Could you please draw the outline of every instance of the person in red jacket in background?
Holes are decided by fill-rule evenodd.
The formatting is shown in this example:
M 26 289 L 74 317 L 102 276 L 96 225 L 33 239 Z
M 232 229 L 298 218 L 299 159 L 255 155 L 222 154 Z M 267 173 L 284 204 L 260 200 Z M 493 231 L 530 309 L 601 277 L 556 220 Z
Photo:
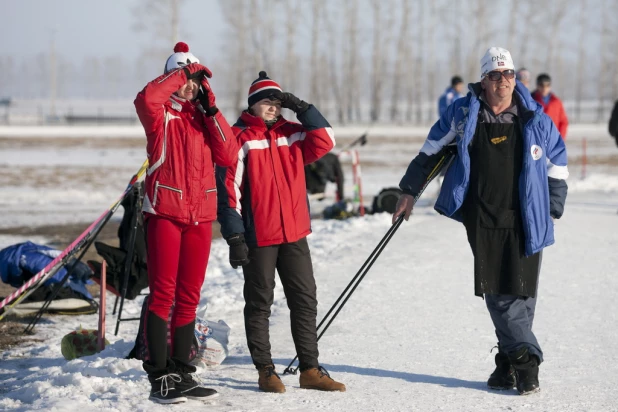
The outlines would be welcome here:
M 146 325 L 149 359 L 143 365 L 151 384 L 150 400 L 160 403 L 177 403 L 192 399 L 205 399 L 217 396 L 217 391 L 199 386 L 190 374 L 196 370 L 189 363 L 190 350 L 194 335 L 195 316 L 209 256 L 212 234 L 212 222 L 216 217 L 216 185 L 214 171 L 215 164 L 223 166 L 235 165 L 238 157 L 238 146 L 229 124 L 217 108 L 214 94 L 208 81 L 212 74 L 190 51 L 185 43 L 179 42 L 166 62 L 164 74 L 149 82 L 135 99 L 137 113 L 146 133 L 149 166 L 145 180 L 145 192 L 143 207 L 146 224 L 148 255 L 147 262 L 150 292 Z M 172 352 L 168 353 L 167 344 L 168 319 L 173 302 L 174 308 L 171 326 L 172 340 Z
M 241 265 L 244 273 L 245 325 L 248 346 L 254 364 L 259 372 L 258 385 L 261 391 L 283 393 L 285 387 L 276 372 L 271 356 L 269 334 L 269 316 L 274 297 L 275 269 L 279 274 L 291 314 L 292 335 L 300 363 L 300 388 L 334 391 L 345 391 L 345 386 L 333 380 L 319 364 L 316 326 L 317 308 L 316 287 L 309 247 L 306 238 L 311 232 L 309 207 L 305 183 L 304 166 L 314 162 L 329 152 L 335 144 L 332 128 L 317 108 L 282 90 L 263 70 L 249 88 L 248 110 L 244 111 L 233 128 L 241 148 L 237 163 L 227 168 L 217 168 L 217 184 L 220 195 L 218 213 L 222 234 L 230 246 L 230 263 L 234 269 Z M 300 124 L 288 121 L 280 115 L 283 107 L 295 112 Z
M 542 105 L 544 112 L 552 119 L 558 130 L 563 140 L 565 140 L 568 126 L 568 119 L 561 100 L 551 92 L 551 79 L 548 74 L 542 73 L 537 78 L 537 89 L 531 94 L 535 101 Z

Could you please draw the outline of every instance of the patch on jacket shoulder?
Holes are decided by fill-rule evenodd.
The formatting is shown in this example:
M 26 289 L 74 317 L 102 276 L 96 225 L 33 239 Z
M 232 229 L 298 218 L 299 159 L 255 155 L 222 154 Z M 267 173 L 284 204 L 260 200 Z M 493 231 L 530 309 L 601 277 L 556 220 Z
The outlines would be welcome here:
M 540 159 L 542 157 L 543 153 L 543 151 L 541 147 L 537 145 L 532 145 L 531 148 L 531 153 L 532 157 L 535 161 Z
M 491 142 L 495 145 L 496 145 L 507 140 L 507 136 L 499 136 L 501 137 L 496 137 L 491 139 Z

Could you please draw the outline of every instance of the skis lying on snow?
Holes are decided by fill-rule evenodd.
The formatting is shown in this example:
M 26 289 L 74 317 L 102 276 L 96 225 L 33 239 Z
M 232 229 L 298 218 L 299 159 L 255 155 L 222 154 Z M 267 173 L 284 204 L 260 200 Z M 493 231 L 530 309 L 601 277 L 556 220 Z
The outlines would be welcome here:
M 146 160 L 135 175 L 131 179 L 127 187 L 115 203 L 114 203 L 48 265 L 24 284 L 0 302 L 0 309 L 4 308 L 4 312 L 0 316 L 0 321 L 41 285 L 52 276 L 61 268 L 68 263 L 70 259 L 87 245 L 91 243 L 92 235 L 97 233 L 102 224 L 108 220 L 118 208 L 125 197 L 132 189 L 135 184 L 142 178 L 145 173 L 148 166 L 148 161 Z
M 322 337 L 356 289 L 384 249 L 394 234 L 402 223 L 404 218 L 404 214 L 400 214 L 395 222 L 389 229 L 373 251 L 324 317 L 317 326 L 318 340 Z M 437 164 L 432 170 L 418 193 L 414 198 L 414 202 L 416 203 L 429 184 L 437 177 L 444 168 L 448 166 L 454 157 L 456 152 L 456 147 L 449 145 L 440 152 L 441 157 Z M 292 369 L 293 363 L 297 360 L 298 356 L 297 354 L 284 371 L 284 374 L 297 374 L 298 367 Z M 334 310 L 334 314 L 329 318 Z M 322 327 L 326 322 L 326 326 Z

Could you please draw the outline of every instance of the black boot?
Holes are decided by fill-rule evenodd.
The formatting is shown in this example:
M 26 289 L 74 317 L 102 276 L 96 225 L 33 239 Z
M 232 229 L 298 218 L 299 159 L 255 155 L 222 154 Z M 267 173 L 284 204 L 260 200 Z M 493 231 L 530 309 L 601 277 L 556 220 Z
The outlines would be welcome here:
M 179 403 L 187 401 L 187 397 L 185 396 L 177 389 L 176 385 L 182 381 L 181 375 L 176 372 L 176 368 L 173 361 L 169 360 L 165 368 L 158 368 L 154 366 L 149 362 L 143 362 L 143 369 L 148 373 L 148 378 L 151 384 L 151 390 L 149 399 L 157 403 L 164 404 L 168 404 Z
M 540 388 L 538 376 L 539 370 L 539 360 L 537 356 L 529 354 L 528 348 L 522 348 L 514 353 L 509 355 L 517 377 L 517 388 L 520 395 L 526 395 L 539 392 Z
M 160 369 L 162 370 L 167 368 L 171 355 L 168 355 L 168 330 L 167 321 L 161 318 L 152 312 L 149 312 L 146 319 L 146 335 L 148 351 L 148 363 L 157 370 Z
M 499 350 L 495 357 L 496 368 L 487 381 L 487 385 L 489 389 L 500 390 L 509 390 L 514 388 L 516 383 L 516 378 L 514 369 L 508 356 Z
M 196 368 L 179 360 L 175 360 L 177 368 L 177 372 L 180 376 L 180 381 L 175 383 L 176 390 L 183 396 L 189 399 L 198 400 L 209 400 L 218 397 L 219 395 L 217 391 L 213 389 L 202 387 L 194 378 L 191 374 L 196 372 Z

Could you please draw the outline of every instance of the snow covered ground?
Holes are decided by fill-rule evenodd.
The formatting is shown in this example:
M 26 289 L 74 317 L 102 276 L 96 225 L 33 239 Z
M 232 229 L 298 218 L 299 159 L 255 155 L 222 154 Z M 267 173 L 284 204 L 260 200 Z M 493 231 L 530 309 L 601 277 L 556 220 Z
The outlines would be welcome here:
M 572 177 L 565 216 L 556 225 L 557 244 L 545 250 L 535 330 L 546 355 L 541 370 L 541 393 L 523 398 L 514 392 L 489 392 L 484 384 L 494 365 L 490 350 L 497 342 L 484 303 L 473 295 L 472 258 L 462 226 L 436 214 L 429 205 L 438 188 L 432 187 L 410 221 L 404 223 L 320 343 L 320 360 L 333 376 L 348 385 L 347 393 L 321 393 L 299 389 L 298 376 L 282 376 L 288 390 L 283 396 L 257 392 L 257 375 L 245 345 L 241 271 L 228 267 L 225 241 L 214 240 L 201 306 L 208 305 L 207 319 L 222 319 L 232 327 L 229 358 L 218 368 L 201 372 L 201 378 L 223 396 L 204 405 L 194 400 L 177 406 L 160 406 L 147 401 L 149 386 L 139 361 L 123 359 L 132 347 L 138 322 L 123 323 L 118 338 L 111 333 L 115 325 L 108 296 L 108 339 L 113 343 L 98 355 L 67 362 L 60 353 L 60 338 L 77 327 L 96 328 L 97 315 L 74 317 L 46 317 L 36 329 L 38 342 L 2 352 L 0 364 L 0 410 L 23 411 L 39 410 L 182 411 L 202 409 L 221 411 L 618 411 L 618 353 L 616 345 L 618 338 L 618 174 L 615 167 L 607 162 L 589 167 L 587 178 L 581 181 L 577 164 L 571 167 Z M 112 139 L 104 147 L 91 141 L 79 150 L 67 142 L 50 146 L 31 138 L 26 145 L 16 147 L 0 140 L 0 180 L 0 227 L 95 218 L 117 196 L 144 157 L 139 147 Z M 344 221 L 314 221 L 310 242 L 318 287 L 319 319 L 326 313 L 390 226 L 390 216 L 378 215 Z M 360 149 L 366 193 L 375 193 L 384 186 L 396 186 L 410 158 L 423 140 L 382 137 Z M 281 286 L 277 285 L 271 320 L 271 338 L 276 366 L 281 372 L 294 355 L 288 311 Z M 618 152 L 610 139 L 599 134 L 597 141 L 608 160 L 618 158 Z M 125 316 L 139 315 L 141 299 L 125 304 Z M 577 157 L 578 140 L 574 135 L 570 148 L 570 156 Z M 16 239 L 1 235 L 0 247 Z M 24 177 L 10 173 L 18 169 Z
M 242 312 L 242 274 L 227 265 L 227 248 L 223 240 L 215 240 L 201 304 L 208 304 L 208 319 L 224 319 L 231 327 L 230 356 L 219 368 L 202 372 L 201 378 L 223 395 L 207 405 L 209 411 L 317 410 L 340 411 L 538 411 L 618 411 L 618 356 L 615 343 L 618 336 L 618 285 L 617 224 L 618 192 L 596 200 L 573 195 L 565 217 L 557 224 L 557 244 L 545 250 L 535 328 L 547 359 L 541 368 L 542 393 L 526 397 L 517 396 L 515 391 L 497 393 L 485 389 L 485 381 L 493 367 L 492 347 L 496 340 L 483 301 L 473 296 L 472 259 L 462 227 L 427 208 L 419 208 L 411 221 L 403 225 L 320 343 L 321 362 L 338 379 L 348 384 L 347 393 L 320 393 L 300 390 L 296 376 L 283 376 L 288 392 L 282 395 L 262 394 L 255 389 L 257 376 L 245 345 Z M 201 406 L 196 400 L 174 407 L 157 406 L 147 401 L 148 383 L 139 361 L 122 359 L 130 350 L 138 323 L 123 323 L 119 337 L 107 336 L 113 343 L 100 354 L 68 362 L 60 354 L 60 338 L 81 324 L 85 328 L 96 328 L 96 315 L 75 318 L 49 317 L 36 330 L 41 343 L 5 351 L 0 362 L 0 410 L 111 410 L 116 411 L 193 410 Z M 315 265 L 321 318 L 389 227 L 390 216 L 377 215 L 345 221 L 316 221 L 310 241 Z M 281 286 L 277 286 L 271 326 L 274 359 L 280 372 L 294 355 L 289 329 L 288 312 Z M 127 302 L 126 315 L 138 315 L 140 302 Z M 112 331 L 113 319 L 109 315 L 107 328 Z M 614 203 L 605 208 L 595 203 Z

